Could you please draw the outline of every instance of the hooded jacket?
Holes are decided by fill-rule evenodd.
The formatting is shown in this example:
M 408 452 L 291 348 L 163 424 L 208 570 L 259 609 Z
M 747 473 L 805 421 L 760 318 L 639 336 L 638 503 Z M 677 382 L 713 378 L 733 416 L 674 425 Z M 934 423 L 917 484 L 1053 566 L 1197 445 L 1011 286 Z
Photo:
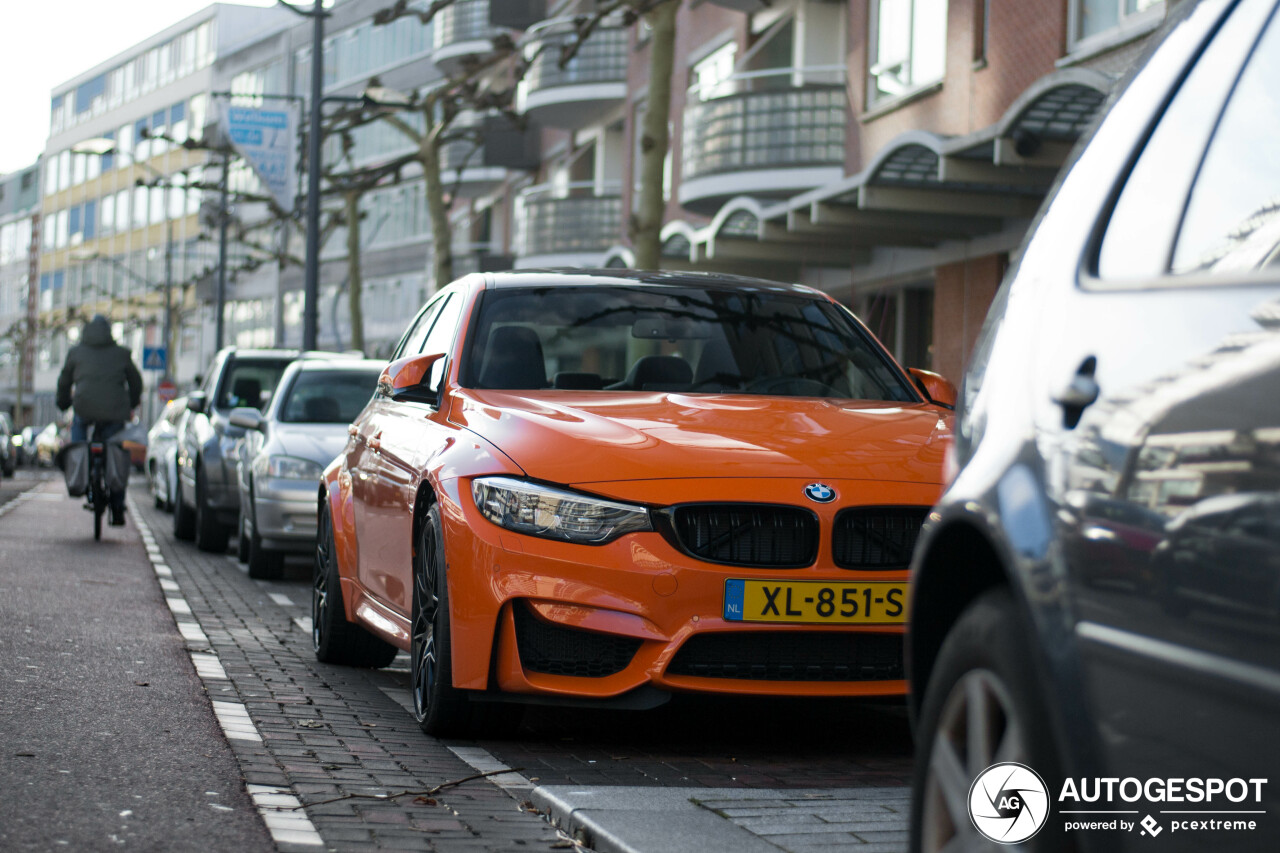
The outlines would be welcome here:
M 85 421 L 128 422 L 132 412 L 141 402 L 142 378 L 132 359 L 130 351 L 113 340 L 108 320 L 99 314 L 84 325 L 80 343 L 70 350 L 58 379 L 56 402 L 59 410 L 74 406 L 75 414 Z

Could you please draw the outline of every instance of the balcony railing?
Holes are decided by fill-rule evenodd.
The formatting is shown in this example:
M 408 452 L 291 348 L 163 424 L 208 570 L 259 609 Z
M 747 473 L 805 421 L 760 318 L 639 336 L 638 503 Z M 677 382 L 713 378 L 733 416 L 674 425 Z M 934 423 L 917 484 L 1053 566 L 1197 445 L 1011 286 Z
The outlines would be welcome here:
M 440 10 L 435 19 L 433 61 L 446 72 L 452 73 L 465 57 L 488 53 L 492 46 L 492 39 L 503 31 L 491 25 L 489 12 L 490 0 L 456 0 Z
M 600 188 L 590 182 L 558 185 L 547 184 L 531 187 L 522 192 L 517 201 L 516 217 L 517 231 L 516 249 L 521 258 L 533 256 L 602 253 L 620 240 L 622 220 L 622 204 L 618 185 L 610 185 Z
M 628 30 L 619 24 L 603 25 L 581 44 L 572 58 L 561 67 L 562 49 L 573 42 L 574 31 L 571 19 L 552 19 L 527 30 L 524 41 L 527 56 L 532 56 L 532 62 L 519 86 L 518 105 L 521 111 L 535 116 L 540 121 L 554 127 L 580 128 L 593 122 L 603 111 L 620 102 L 625 97 L 628 62 Z
M 843 65 L 808 68 L 789 68 L 743 73 L 690 92 L 684 116 L 681 202 L 694 201 L 714 194 L 717 198 L 742 192 L 792 192 L 817 179 L 818 171 L 844 167 L 847 112 Z M 758 186 L 740 183 L 744 172 L 768 172 L 767 184 Z M 708 182 L 697 179 L 734 174 L 735 188 L 722 181 Z M 789 180 L 784 170 L 795 170 Z

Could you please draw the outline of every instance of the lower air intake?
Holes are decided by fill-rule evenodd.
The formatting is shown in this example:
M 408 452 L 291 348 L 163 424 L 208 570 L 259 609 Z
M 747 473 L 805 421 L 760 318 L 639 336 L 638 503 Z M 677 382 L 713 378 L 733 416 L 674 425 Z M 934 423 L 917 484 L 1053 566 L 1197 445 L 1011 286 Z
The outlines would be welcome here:
M 640 640 L 565 627 L 539 619 L 525 602 L 516 602 L 513 606 L 518 650 L 522 667 L 527 671 L 544 674 L 583 677 L 604 677 L 620 672 L 629 665 L 640 645 Z
M 748 634 L 728 632 L 696 635 L 682 645 L 667 671 L 668 675 L 772 681 L 796 681 L 823 682 L 897 680 L 903 678 L 903 636 L 859 633 L 752 632 Z

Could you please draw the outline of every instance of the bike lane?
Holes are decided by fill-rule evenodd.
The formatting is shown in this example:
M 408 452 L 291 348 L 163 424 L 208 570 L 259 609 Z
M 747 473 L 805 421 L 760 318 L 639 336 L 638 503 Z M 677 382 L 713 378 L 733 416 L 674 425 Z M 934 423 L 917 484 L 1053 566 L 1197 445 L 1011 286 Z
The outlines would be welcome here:
M 31 486 L 0 508 L 0 748 L 0 850 L 103 850 L 117 847 L 174 851 L 208 851 L 214 838 L 219 849 L 262 851 L 276 849 L 246 790 L 236 759 L 221 730 L 146 555 L 133 518 L 122 528 L 104 527 L 102 542 L 94 542 L 91 516 L 56 480 L 5 481 L 6 490 Z

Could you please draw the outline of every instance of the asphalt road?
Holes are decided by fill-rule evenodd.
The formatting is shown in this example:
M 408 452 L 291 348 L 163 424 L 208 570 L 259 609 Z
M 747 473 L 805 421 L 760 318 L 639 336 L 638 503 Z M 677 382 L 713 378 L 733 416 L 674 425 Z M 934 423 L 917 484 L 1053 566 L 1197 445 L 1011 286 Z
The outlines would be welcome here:
M 103 542 L 93 541 L 91 518 L 76 501 L 56 493 L 13 501 L 0 520 L 0 790 L 0 851 L 102 850 L 209 851 L 214 838 L 217 850 L 264 851 L 275 849 L 245 790 L 240 769 L 221 732 L 132 526 L 105 529 Z M 0 483 L 0 502 L 11 502 L 20 489 L 36 484 L 37 472 L 20 471 L 17 478 Z

